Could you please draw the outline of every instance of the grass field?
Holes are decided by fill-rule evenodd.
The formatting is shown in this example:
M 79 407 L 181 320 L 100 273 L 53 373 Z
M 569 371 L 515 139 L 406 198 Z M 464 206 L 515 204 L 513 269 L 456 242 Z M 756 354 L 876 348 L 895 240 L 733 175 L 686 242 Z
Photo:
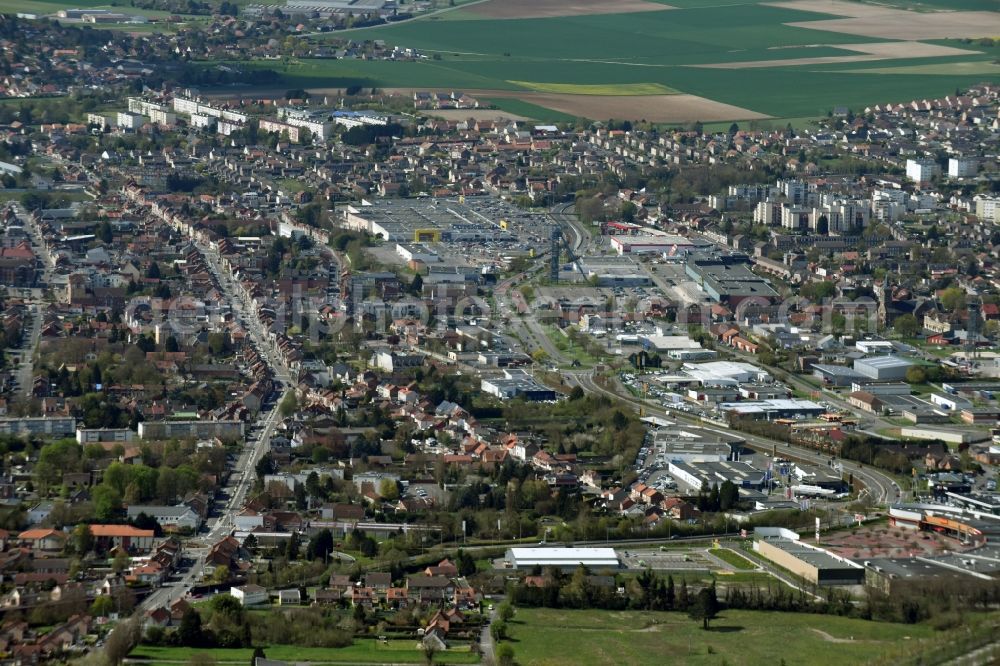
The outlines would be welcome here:
M 424 653 L 416 647 L 418 642 L 414 641 L 393 640 L 384 645 L 374 640 L 357 641 L 354 645 L 343 648 L 316 648 L 285 645 L 266 647 L 265 652 L 269 659 L 293 661 L 308 661 L 314 664 L 405 663 L 424 663 Z M 150 664 L 187 663 L 194 654 L 206 654 L 221 664 L 229 662 L 249 663 L 253 653 L 253 649 L 203 649 L 176 647 L 162 647 L 140 646 L 128 655 L 133 659 L 146 659 Z M 467 650 L 450 650 L 435 654 L 435 663 L 450 664 L 469 664 L 478 663 L 478 657 Z
M 741 570 L 753 570 L 757 568 L 756 564 L 748 560 L 748 559 L 732 550 L 724 548 L 716 548 L 709 551 L 714 556 Z
M 711 631 L 703 631 L 700 624 L 679 613 L 621 612 L 537 609 L 519 609 L 509 628 L 517 662 L 537 666 L 593 666 L 607 664 L 663 663 L 692 665 L 745 664 L 776 664 L 782 659 L 789 664 L 830 665 L 842 666 L 871 663 L 879 658 L 890 659 L 895 655 L 912 653 L 918 640 L 932 637 L 933 631 L 926 626 L 877 623 L 831 616 L 765 612 L 727 611 L 713 621 Z

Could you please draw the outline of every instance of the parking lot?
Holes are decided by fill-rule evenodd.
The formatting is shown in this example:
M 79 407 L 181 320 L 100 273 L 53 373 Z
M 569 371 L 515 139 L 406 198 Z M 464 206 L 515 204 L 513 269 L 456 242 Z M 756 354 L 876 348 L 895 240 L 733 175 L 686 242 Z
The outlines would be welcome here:
M 655 570 L 690 571 L 707 571 L 716 567 L 715 562 L 709 562 L 702 549 L 675 549 L 671 548 L 663 550 L 658 549 L 622 549 L 617 552 L 625 568 L 642 570 L 648 568 Z

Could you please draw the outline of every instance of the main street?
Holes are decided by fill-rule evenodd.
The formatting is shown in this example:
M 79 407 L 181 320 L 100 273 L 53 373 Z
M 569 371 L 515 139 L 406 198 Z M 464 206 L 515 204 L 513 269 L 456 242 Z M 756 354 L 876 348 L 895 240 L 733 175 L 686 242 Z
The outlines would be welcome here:
M 42 286 L 21 289 L 28 307 L 26 326 L 22 332 L 22 337 L 19 348 L 7 350 L 8 355 L 19 359 L 15 374 L 18 392 L 25 398 L 30 398 L 32 389 L 34 355 L 40 339 L 45 303 L 43 299 L 45 288 L 51 286 L 52 274 L 56 262 L 44 242 L 40 228 L 32 216 L 22 209 L 18 203 L 12 203 L 11 207 L 20 223 L 30 239 L 32 250 L 39 259 L 38 283 Z M 17 292 L 16 287 L 7 290 Z
M 141 603 L 139 611 L 144 612 L 165 606 L 182 597 L 208 573 L 205 569 L 207 555 L 211 546 L 232 532 L 235 515 L 240 511 L 255 480 L 257 464 L 268 450 L 270 441 L 279 422 L 281 400 L 294 389 L 291 371 L 285 364 L 256 314 L 252 312 L 249 300 L 241 291 L 229 272 L 222 269 L 219 254 L 207 246 L 197 244 L 221 292 L 221 296 L 232 306 L 238 322 L 249 333 L 252 343 L 271 370 L 281 391 L 281 396 L 259 412 L 250 432 L 257 431 L 257 435 L 246 440 L 225 488 L 227 498 L 218 515 L 207 522 L 208 534 L 198 537 L 200 545 L 188 544 L 184 553 L 194 561 L 177 583 L 156 590 Z

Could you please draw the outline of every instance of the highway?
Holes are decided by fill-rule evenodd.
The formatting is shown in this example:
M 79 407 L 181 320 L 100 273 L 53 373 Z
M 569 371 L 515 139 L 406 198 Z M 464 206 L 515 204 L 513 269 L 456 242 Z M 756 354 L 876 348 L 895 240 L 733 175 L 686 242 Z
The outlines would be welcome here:
M 682 412 L 665 409 L 657 404 L 636 399 L 624 391 L 618 392 L 610 390 L 600 385 L 595 381 L 592 373 L 580 373 L 564 373 L 569 383 L 575 382 L 588 392 L 609 395 L 627 403 L 637 410 L 642 409 L 646 415 L 655 416 L 669 420 L 687 423 L 741 437 L 746 441 L 747 445 L 759 451 L 768 453 L 773 449 L 777 450 L 782 456 L 786 455 L 806 462 L 826 466 L 830 460 L 830 456 L 805 448 L 737 431 L 729 430 L 713 424 L 707 424 L 698 418 Z M 862 482 L 876 505 L 889 505 L 897 503 L 903 499 L 899 487 L 891 477 L 877 470 L 846 460 L 841 459 L 837 462 L 843 466 L 843 472 L 853 474 L 854 478 Z

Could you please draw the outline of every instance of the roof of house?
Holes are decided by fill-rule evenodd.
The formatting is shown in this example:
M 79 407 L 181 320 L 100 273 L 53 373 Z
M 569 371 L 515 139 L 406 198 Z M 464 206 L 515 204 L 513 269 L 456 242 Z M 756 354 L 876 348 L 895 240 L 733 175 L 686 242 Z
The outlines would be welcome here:
M 95 524 L 90 526 L 92 535 L 96 538 L 107 537 L 111 538 L 120 537 L 133 537 L 137 538 L 146 537 L 154 537 L 156 533 L 152 530 L 143 530 L 130 525 L 103 525 Z

